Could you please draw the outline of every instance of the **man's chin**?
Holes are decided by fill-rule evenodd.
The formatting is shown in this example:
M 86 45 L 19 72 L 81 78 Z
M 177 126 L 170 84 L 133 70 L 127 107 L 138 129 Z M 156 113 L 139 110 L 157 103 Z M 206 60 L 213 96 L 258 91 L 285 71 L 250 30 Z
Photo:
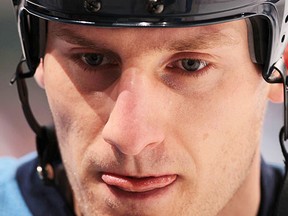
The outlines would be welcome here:
M 162 187 L 140 192 L 128 191 L 122 188 L 104 183 L 104 182 L 98 185 L 97 188 L 93 194 L 89 193 L 93 198 L 87 198 L 89 204 L 85 203 L 79 204 L 80 209 L 81 208 L 86 205 L 86 209 L 81 212 L 88 212 L 88 215 L 96 215 L 110 216 L 115 215 L 120 216 L 135 215 L 149 215 L 154 216 L 166 215 L 177 215 L 175 209 L 173 207 L 179 204 L 175 198 L 178 197 L 177 194 L 178 183 L 176 178 L 176 180 Z M 95 212 L 94 214 L 90 213 Z

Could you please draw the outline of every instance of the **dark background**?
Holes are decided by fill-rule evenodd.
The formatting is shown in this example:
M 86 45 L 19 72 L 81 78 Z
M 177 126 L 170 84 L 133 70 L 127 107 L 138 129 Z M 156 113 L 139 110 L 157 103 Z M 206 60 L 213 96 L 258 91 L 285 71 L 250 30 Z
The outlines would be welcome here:
M 6 155 L 19 157 L 26 153 L 33 151 L 35 149 L 34 144 L 34 135 L 27 124 L 23 116 L 20 104 L 17 97 L 16 86 L 9 85 L 9 81 L 14 72 L 21 55 L 21 51 L 12 4 L 9 0 L 1 0 L 0 11 L 0 156 Z M 282 124 L 283 109 L 281 104 L 276 105 L 269 103 L 264 128 L 264 135 L 262 145 L 262 151 L 265 159 L 271 162 L 281 162 L 282 158 L 279 146 L 278 137 L 278 131 Z M 51 122 L 48 107 L 45 96 L 44 91 L 36 85 L 33 79 L 30 79 L 28 84 L 32 108 L 41 124 L 46 124 Z M 240 130 L 238 134 L 242 134 Z

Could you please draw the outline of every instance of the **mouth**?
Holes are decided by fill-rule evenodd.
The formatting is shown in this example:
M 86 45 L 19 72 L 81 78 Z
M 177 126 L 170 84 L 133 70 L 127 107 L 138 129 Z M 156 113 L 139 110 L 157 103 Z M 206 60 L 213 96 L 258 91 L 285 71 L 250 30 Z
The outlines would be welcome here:
M 174 175 L 151 176 L 143 177 L 138 177 L 124 176 L 115 174 L 107 173 L 102 173 L 101 178 L 106 185 L 111 188 L 117 189 L 119 191 L 126 192 L 132 194 L 138 195 L 143 194 L 147 194 L 153 192 L 161 191 L 166 188 L 173 184 L 176 180 L 177 179 L 177 175 L 173 174 Z

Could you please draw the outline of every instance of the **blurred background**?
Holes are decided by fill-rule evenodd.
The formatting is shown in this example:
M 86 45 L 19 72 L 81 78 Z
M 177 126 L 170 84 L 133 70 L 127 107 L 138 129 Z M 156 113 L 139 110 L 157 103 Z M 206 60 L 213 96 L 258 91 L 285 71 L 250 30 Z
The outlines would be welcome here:
M 9 85 L 9 81 L 13 74 L 21 56 L 21 52 L 14 15 L 11 0 L 1 0 L 0 13 L 0 156 L 5 155 L 19 157 L 29 152 L 34 151 L 35 147 L 34 135 L 27 124 L 22 113 L 21 107 L 19 103 L 15 84 L 14 86 Z M 262 148 L 263 157 L 268 161 L 278 163 L 282 162 L 282 156 L 278 140 L 278 133 L 282 123 L 283 109 L 281 104 L 275 104 L 269 103 L 264 128 Z M 28 84 L 29 88 L 29 94 L 32 108 L 41 124 L 46 124 L 51 122 L 49 111 L 44 92 L 42 89 L 38 88 L 33 79 L 30 79 Z M 242 134 L 240 130 L 238 134 Z
M 16 85 L 10 86 L 9 82 L 21 57 L 21 49 L 19 41 L 14 13 L 11 0 L 1 0 L 0 13 L 0 156 L 6 155 L 19 157 L 35 149 L 34 145 L 35 141 L 34 135 L 30 129 L 24 118 L 16 89 Z M 32 108 L 40 122 L 44 124 L 51 122 L 49 111 L 45 97 L 44 91 L 37 86 L 33 79 L 30 79 L 28 84 L 29 88 L 29 95 L 31 100 Z

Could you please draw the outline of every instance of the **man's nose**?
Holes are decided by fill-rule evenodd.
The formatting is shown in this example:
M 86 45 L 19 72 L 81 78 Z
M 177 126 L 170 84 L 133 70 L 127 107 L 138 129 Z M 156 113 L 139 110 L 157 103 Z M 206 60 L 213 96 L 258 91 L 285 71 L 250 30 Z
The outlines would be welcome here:
M 157 109 L 157 98 L 155 90 L 155 86 L 149 78 L 137 73 L 137 70 L 133 71 L 133 70 L 128 72 L 121 79 L 118 84 L 118 93 L 116 101 L 109 118 L 103 130 L 103 137 L 106 142 L 115 147 L 124 154 L 129 155 L 137 155 L 145 149 L 154 148 L 164 141 L 164 134 L 160 122 L 161 110 Z

